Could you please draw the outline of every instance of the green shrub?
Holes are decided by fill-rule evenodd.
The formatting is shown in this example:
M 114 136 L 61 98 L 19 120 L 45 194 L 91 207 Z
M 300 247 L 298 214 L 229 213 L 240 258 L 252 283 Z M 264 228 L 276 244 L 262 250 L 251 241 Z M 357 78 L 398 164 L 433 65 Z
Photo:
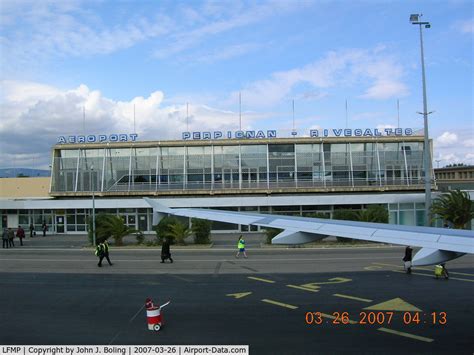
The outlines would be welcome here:
M 192 224 L 192 231 L 194 234 L 194 238 L 195 244 L 208 244 L 211 242 L 210 237 L 212 222 L 208 220 L 202 219 L 192 218 L 191 222 Z
M 266 242 L 267 244 L 271 244 L 272 239 L 284 230 L 280 229 L 274 228 L 266 228 L 264 229 L 266 236 Z
M 139 230 L 136 234 L 136 238 L 138 246 L 139 245 L 144 244 L 145 238 L 145 236 L 143 232 Z
M 170 244 L 174 244 L 175 240 L 172 236 L 168 236 L 168 234 L 172 233 L 172 226 L 177 224 L 179 222 L 177 218 L 169 216 L 162 218 L 158 225 L 153 226 L 153 230 L 155 231 L 156 235 L 156 240 L 158 244 L 162 244 L 163 240 L 164 237 L 168 237 Z

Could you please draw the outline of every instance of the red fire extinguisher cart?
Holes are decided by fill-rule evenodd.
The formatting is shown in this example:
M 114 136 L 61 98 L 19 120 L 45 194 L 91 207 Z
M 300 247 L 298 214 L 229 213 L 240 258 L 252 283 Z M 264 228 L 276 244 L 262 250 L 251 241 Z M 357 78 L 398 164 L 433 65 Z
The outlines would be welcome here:
M 160 306 L 154 304 L 152 299 L 147 297 L 145 305 L 147 314 L 147 318 L 148 330 L 157 331 L 159 331 L 163 325 L 164 324 L 162 312 L 162 308 L 163 308 L 169 304 L 170 304 L 170 300 L 164 304 Z

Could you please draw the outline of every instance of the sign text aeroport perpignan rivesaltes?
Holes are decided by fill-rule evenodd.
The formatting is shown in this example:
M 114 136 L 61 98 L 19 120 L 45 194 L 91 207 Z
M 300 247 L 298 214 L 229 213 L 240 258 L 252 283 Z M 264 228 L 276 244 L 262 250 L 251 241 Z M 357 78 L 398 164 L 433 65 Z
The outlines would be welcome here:
M 413 135 L 413 129 L 409 128 L 396 128 L 374 129 L 366 128 L 364 129 L 323 129 L 319 130 L 313 129 L 309 131 L 309 137 L 313 138 L 322 137 L 328 137 L 332 136 L 337 137 L 367 137 L 390 136 L 409 136 Z M 219 139 L 233 139 L 231 138 L 241 139 L 277 138 L 277 130 L 269 130 L 265 131 L 261 130 L 256 131 L 252 130 L 248 131 L 229 131 L 225 132 L 221 131 L 207 132 L 182 132 L 182 140 L 196 140 Z M 296 136 L 297 132 L 292 130 L 291 135 Z
M 313 138 L 324 137 L 369 137 L 392 136 L 410 136 L 414 134 L 413 129 L 409 128 L 396 128 L 374 129 L 367 128 L 363 129 L 323 129 L 319 130 L 313 129 L 309 131 L 309 137 Z M 277 138 L 277 130 L 256 130 L 240 131 L 224 131 L 182 132 L 182 140 L 200 140 L 223 139 L 249 139 L 272 138 Z M 59 136 L 57 140 L 57 144 L 64 144 L 116 142 L 137 142 L 138 134 L 111 134 L 109 135 L 101 134 L 99 135 L 79 135 Z M 297 131 L 291 131 L 292 137 L 297 135 Z

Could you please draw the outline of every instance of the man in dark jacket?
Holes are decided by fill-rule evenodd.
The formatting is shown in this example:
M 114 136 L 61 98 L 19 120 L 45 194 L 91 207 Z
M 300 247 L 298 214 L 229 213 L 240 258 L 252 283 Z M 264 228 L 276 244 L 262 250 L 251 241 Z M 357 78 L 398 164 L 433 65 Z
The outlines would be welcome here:
M 14 229 L 8 228 L 8 239 L 9 245 L 10 247 L 14 247 L 15 246 L 14 244 L 14 240 L 15 234 L 13 230 Z
M 405 255 L 403 259 L 404 263 L 405 270 L 407 274 L 411 274 L 412 259 L 412 255 L 413 249 L 409 246 L 407 246 L 405 250 Z
M 172 264 L 173 262 L 173 260 L 171 256 L 170 249 L 170 243 L 167 237 L 163 239 L 161 254 L 161 259 L 162 259 L 161 263 L 164 263 L 166 259 L 169 259 Z
M 17 239 L 18 237 L 20 241 L 20 245 L 23 246 L 23 238 L 25 238 L 25 233 L 24 229 L 20 226 L 19 226 L 16 233 Z
M 7 228 L 4 228 L 2 235 L 3 247 L 4 248 L 9 248 L 9 245 L 8 232 Z
M 97 244 L 95 255 L 99 257 L 98 267 L 101 267 L 102 265 L 102 261 L 104 257 L 106 258 L 110 266 L 112 266 L 113 265 L 110 260 L 109 255 L 109 248 L 107 240 L 105 240 L 98 245 Z

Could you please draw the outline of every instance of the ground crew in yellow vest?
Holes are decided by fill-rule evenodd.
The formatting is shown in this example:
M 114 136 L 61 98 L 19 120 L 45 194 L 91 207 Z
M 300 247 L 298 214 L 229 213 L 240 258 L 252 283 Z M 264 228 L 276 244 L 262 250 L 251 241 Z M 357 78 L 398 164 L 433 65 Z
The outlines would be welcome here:
M 245 249 L 245 240 L 244 240 L 242 235 L 240 235 L 237 246 L 238 250 L 237 255 L 236 253 L 236 258 L 238 258 L 241 252 L 244 254 L 244 258 L 247 258 L 247 255 Z
M 99 257 L 98 267 L 101 267 L 102 265 L 102 261 L 104 257 L 106 258 L 110 266 L 112 266 L 113 265 L 110 260 L 109 255 L 109 248 L 107 240 L 105 240 L 103 241 L 97 245 L 95 252 L 95 255 Z

